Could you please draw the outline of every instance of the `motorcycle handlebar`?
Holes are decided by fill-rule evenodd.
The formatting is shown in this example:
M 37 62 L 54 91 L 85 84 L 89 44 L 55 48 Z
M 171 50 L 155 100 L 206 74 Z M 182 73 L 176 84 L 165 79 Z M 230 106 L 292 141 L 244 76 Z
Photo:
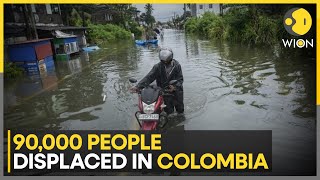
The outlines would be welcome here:
M 171 94 L 165 93 L 167 94 L 161 94 L 164 96 L 173 96 L 175 95 Z
M 162 89 L 161 91 L 163 96 L 175 96 L 171 93 L 173 92 L 171 92 L 167 89 Z M 135 93 L 140 94 L 141 93 L 141 89 L 137 89 L 134 91 L 130 90 L 131 93 Z

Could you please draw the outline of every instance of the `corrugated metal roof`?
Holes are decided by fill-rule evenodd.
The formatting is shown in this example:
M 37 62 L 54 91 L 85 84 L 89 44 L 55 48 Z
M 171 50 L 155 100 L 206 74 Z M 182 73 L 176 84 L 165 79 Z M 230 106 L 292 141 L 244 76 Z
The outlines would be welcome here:
M 65 33 L 59 30 L 55 30 L 55 33 L 54 34 L 56 38 L 66 38 L 77 37 L 77 36 L 70 34 Z
M 36 29 L 41 30 L 53 31 L 54 30 L 83 30 L 88 29 L 88 27 L 84 27 L 68 26 L 36 26 Z M 4 26 L 5 31 L 10 31 L 7 33 L 13 33 L 12 30 L 15 31 L 20 31 L 25 29 L 26 28 L 24 24 L 10 24 L 6 23 Z
M 84 27 L 68 26 L 37 26 L 36 28 L 40 30 L 46 30 L 50 31 L 57 30 L 83 30 L 88 29 L 88 27 Z

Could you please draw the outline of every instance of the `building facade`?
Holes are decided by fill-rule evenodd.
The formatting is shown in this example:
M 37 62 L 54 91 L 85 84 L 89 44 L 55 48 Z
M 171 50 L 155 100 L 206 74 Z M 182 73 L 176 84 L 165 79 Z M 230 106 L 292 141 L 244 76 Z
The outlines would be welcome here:
M 210 12 L 219 15 L 219 14 L 223 14 L 223 11 L 222 4 L 189 4 L 187 7 L 187 11 L 190 11 L 192 17 L 200 17 L 206 12 Z
M 84 27 L 67 26 L 64 24 L 62 16 L 63 10 L 59 4 L 7 4 L 3 6 L 5 11 L 4 20 L 4 32 L 5 44 L 10 44 L 27 41 L 27 40 L 47 38 L 55 38 L 56 31 L 62 31 L 69 34 L 75 35 L 79 37 L 79 46 L 86 46 L 85 36 L 85 32 L 86 28 Z M 32 34 L 32 37 L 29 35 Z

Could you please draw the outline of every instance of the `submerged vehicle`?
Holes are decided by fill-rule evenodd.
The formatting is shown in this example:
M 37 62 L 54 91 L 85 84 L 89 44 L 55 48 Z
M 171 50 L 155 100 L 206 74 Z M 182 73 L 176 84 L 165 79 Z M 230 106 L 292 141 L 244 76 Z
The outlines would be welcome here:
M 155 130 L 164 127 L 168 121 L 168 119 L 167 114 L 163 111 L 166 106 L 164 103 L 164 96 L 174 96 L 168 90 L 169 85 L 173 85 L 177 83 L 177 80 L 172 80 L 167 84 L 169 84 L 168 86 L 163 89 L 155 85 L 150 85 L 146 87 L 141 90 L 137 91 L 139 97 L 138 100 L 138 105 L 139 109 L 135 114 L 136 119 L 138 122 L 141 130 Z M 132 78 L 128 79 L 132 83 L 136 83 L 137 81 L 136 79 Z

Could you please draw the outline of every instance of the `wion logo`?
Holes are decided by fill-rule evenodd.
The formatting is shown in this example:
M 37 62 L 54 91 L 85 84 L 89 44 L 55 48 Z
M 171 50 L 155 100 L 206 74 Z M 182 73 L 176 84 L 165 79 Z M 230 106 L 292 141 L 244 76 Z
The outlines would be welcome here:
M 292 35 L 297 36 L 301 36 L 306 34 L 310 29 L 312 25 L 312 18 L 308 11 L 302 8 L 293 8 L 289 10 L 285 14 L 283 22 L 286 31 Z M 303 48 L 313 47 L 313 39 L 307 40 L 309 39 L 282 39 L 282 40 L 284 47 Z

